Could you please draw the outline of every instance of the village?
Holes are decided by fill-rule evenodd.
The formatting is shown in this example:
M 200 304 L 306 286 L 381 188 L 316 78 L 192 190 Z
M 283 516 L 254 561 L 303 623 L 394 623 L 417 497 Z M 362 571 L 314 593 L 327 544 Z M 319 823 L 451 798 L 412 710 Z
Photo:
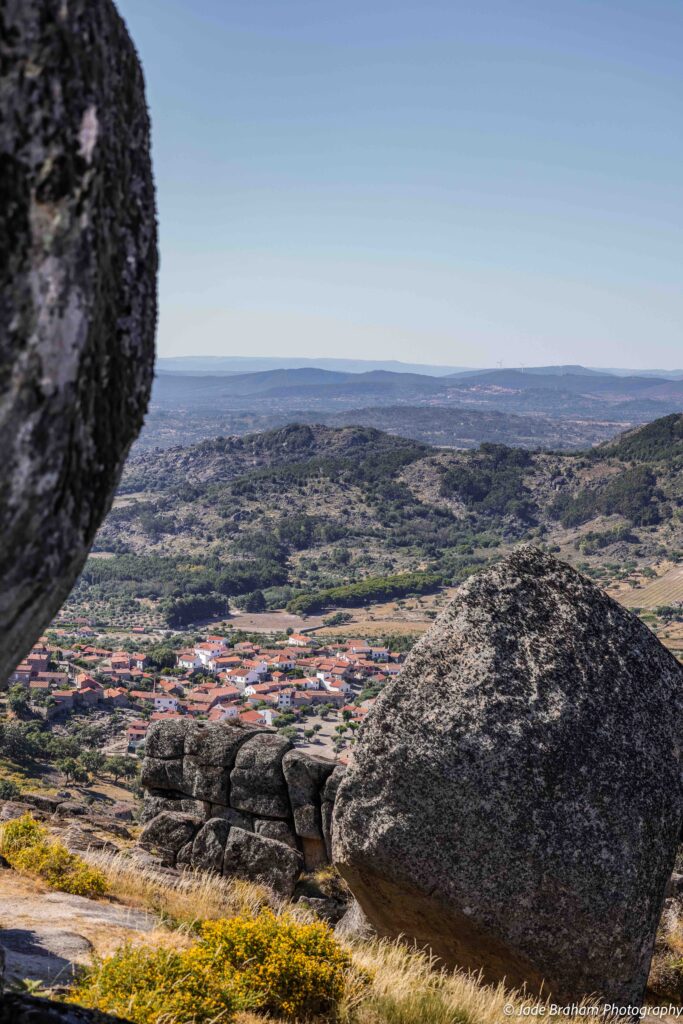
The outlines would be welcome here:
M 48 636 L 40 639 L 8 679 L 6 705 L 11 716 L 13 708 L 57 725 L 82 714 L 116 712 L 122 726 L 116 747 L 120 753 L 142 756 L 148 730 L 153 722 L 186 716 L 211 721 L 231 719 L 257 727 L 277 729 L 298 746 L 308 747 L 320 757 L 348 762 L 357 730 L 382 687 L 399 673 L 405 655 L 362 639 L 323 640 L 299 632 L 278 638 L 233 639 L 228 636 L 210 634 L 174 651 L 165 648 L 164 666 L 158 664 L 158 644 L 146 650 L 116 650 L 83 637 L 66 648 Z

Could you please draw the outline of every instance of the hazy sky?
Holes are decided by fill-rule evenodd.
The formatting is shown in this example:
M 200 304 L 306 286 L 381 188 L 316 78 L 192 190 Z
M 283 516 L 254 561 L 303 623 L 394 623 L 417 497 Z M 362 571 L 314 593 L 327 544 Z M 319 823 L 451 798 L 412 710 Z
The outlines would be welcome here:
M 681 321 L 683 310 L 683 4 L 678 0 L 211 0 L 116 0 L 142 55 L 152 115 L 162 254 L 159 354 L 345 356 L 475 365 L 563 362 L 641 367 L 683 365 Z

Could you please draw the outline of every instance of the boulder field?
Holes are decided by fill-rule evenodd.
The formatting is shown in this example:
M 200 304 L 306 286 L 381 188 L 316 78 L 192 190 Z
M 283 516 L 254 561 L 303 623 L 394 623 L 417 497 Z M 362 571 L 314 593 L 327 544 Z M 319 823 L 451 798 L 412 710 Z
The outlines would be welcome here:
M 594 993 L 622 1005 L 642 1000 L 657 927 L 681 829 L 681 764 L 683 668 L 642 623 L 579 573 L 537 549 L 523 548 L 465 583 L 427 634 L 415 645 L 398 679 L 385 688 L 362 726 L 353 762 L 339 785 L 333 816 L 333 858 L 371 924 L 383 935 L 403 936 L 433 950 L 448 965 L 483 971 L 485 979 L 519 985 L 569 1001 Z

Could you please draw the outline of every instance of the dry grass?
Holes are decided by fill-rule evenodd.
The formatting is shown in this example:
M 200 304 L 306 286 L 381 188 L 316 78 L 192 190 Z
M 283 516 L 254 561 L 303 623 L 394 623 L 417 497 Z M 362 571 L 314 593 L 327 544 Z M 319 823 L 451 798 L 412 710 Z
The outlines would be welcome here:
M 629 608 L 636 607 L 651 609 L 661 606 L 671 605 L 683 600 L 683 566 L 674 566 L 654 580 L 641 579 L 641 586 L 623 591 L 615 595 L 620 602 Z M 656 572 L 661 566 L 654 566 Z
M 673 903 L 665 909 L 659 926 L 653 959 L 651 964 L 648 988 L 657 998 L 678 1002 L 683 999 L 683 922 L 680 905 Z
M 355 943 L 351 945 L 355 963 L 369 973 L 372 979 L 369 986 L 348 993 L 340 1015 L 342 1024 L 467 1024 L 501 1024 L 506 1020 L 518 1020 L 526 1016 L 524 1008 L 538 1007 L 539 1000 L 506 989 L 502 984 L 494 986 L 484 985 L 478 975 L 438 970 L 438 964 L 426 954 L 387 940 Z M 574 1016 L 561 1016 L 564 1022 L 585 1021 L 585 1016 L 578 1013 Z M 546 1013 L 542 1019 L 557 1019 Z M 606 1024 L 608 1018 L 600 1017 L 602 1024 Z
M 437 962 L 426 954 L 390 940 L 341 942 L 352 954 L 354 964 L 369 976 L 370 982 L 362 982 L 362 972 L 351 972 L 336 1018 L 337 1024 L 497 1024 L 531 1015 L 523 1009 L 538 1006 L 538 1001 L 519 992 L 511 992 L 502 985 L 486 986 L 477 975 L 439 969 Z M 265 887 L 205 874 L 187 872 L 178 879 L 143 865 L 124 854 L 89 852 L 85 857 L 104 874 L 120 902 L 157 913 L 167 925 L 165 940 L 162 929 L 150 935 L 136 937 L 134 945 L 178 947 L 178 943 L 187 946 L 193 926 L 200 920 L 257 914 L 261 907 L 268 905 L 277 913 L 286 911 L 301 921 L 313 919 L 310 911 L 281 902 Z M 234 1024 L 279 1024 L 275 1018 L 249 1013 L 239 1013 Z M 575 1017 L 561 1016 L 562 1024 L 585 1024 L 585 1016 L 577 1013 Z M 322 877 L 317 881 L 332 885 L 332 878 Z M 610 1024 L 608 1018 L 601 1017 L 601 1024 Z M 509 1012 L 509 1004 L 514 1004 L 513 1014 Z M 543 1017 L 553 1019 L 547 1012 Z
M 276 910 L 280 908 L 277 899 L 267 887 L 235 879 L 229 879 L 203 872 L 187 871 L 179 877 L 167 875 L 143 864 L 121 852 L 112 853 L 90 850 L 83 855 L 87 862 L 101 871 L 107 880 L 109 890 L 121 903 L 150 911 L 172 927 L 193 926 L 200 920 L 213 920 L 245 914 L 256 914 L 262 907 L 269 906 Z

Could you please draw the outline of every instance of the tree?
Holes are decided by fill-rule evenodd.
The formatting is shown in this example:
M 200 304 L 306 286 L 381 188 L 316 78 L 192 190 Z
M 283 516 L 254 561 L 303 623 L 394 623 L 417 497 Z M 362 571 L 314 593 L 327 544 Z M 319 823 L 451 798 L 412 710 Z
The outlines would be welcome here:
M 174 668 L 176 664 L 176 652 L 170 647 L 164 645 L 160 645 L 150 649 L 147 653 L 151 665 L 159 669 L 168 668 Z
M 38 757 L 41 751 L 35 734 L 28 731 L 25 724 L 15 721 L 7 721 L 0 724 L 0 743 L 4 755 L 15 761 L 21 762 L 26 759 Z
M 105 756 L 100 751 L 92 750 L 86 751 L 80 755 L 80 762 L 87 771 L 97 774 L 103 770 L 106 760 Z
M 8 692 L 7 703 L 10 709 L 16 714 L 26 710 L 28 706 L 29 698 L 27 690 L 22 686 L 17 684 L 11 687 Z
M 243 611 L 251 613 L 260 613 L 265 611 L 267 606 L 266 600 L 262 591 L 257 589 L 249 593 L 243 598 L 242 603 Z
M 308 740 L 312 739 L 315 735 L 315 730 L 312 728 L 308 728 L 304 730 L 304 735 Z
M 118 755 L 107 758 L 104 765 L 105 771 L 114 778 L 115 783 L 123 777 L 129 777 L 136 772 L 135 763 L 127 757 Z
M 124 757 L 123 759 L 125 763 L 122 767 L 123 771 L 123 777 L 128 780 L 137 777 L 139 765 L 133 759 Z
M 11 779 L 0 779 L 0 799 L 5 800 L 12 800 L 17 799 L 20 795 L 20 790 L 18 785 Z
M 62 773 L 64 775 L 66 784 L 75 779 L 75 775 L 81 770 L 79 765 L 75 758 L 66 758 L 57 762 L 57 767 Z

